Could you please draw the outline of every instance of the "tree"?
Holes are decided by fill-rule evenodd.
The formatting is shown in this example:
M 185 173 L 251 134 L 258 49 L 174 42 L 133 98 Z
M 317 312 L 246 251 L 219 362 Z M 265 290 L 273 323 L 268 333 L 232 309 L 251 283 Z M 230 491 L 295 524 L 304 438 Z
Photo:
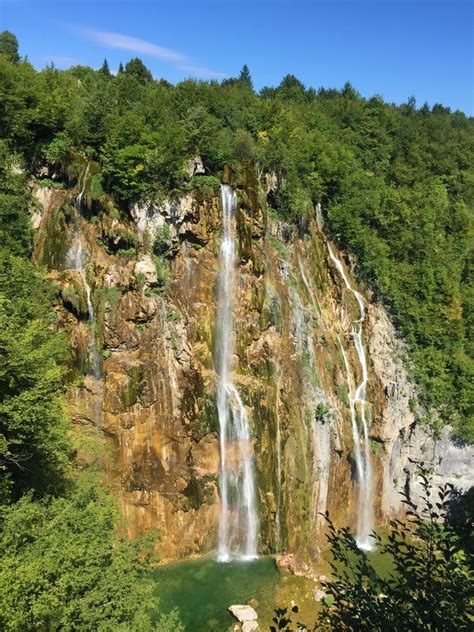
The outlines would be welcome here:
M 120 62 L 119 65 L 118 70 L 118 74 L 122 74 L 124 72 L 124 68 L 122 62 Z
M 253 90 L 253 82 L 251 76 L 250 71 L 246 63 L 242 68 L 239 76 L 239 80 L 241 84 Z
M 247 162 L 252 161 L 256 155 L 256 147 L 252 135 L 247 131 L 242 129 L 238 129 L 235 134 L 233 150 L 234 156 L 238 161 Z
M 8 60 L 14 63 L 18 63 L 20 59 L 18 51 L 18 41 L 15 35 L 7 30 L 5 30 L 0 33 L 0 53 L 6 56 Z
M 184 632 L 175 614 L 158 616 L 158 601 L 151 578 L 147 574 L 153 561 L 152 547 L 155 534 L 148 538 L 131 542 L 120 536 L 118 521 L 118 507 L 93 473 L 87 472 L 76 475 L 74 486 L 65 497 L 35 501 L 28 495 L 2 512 L 2 530 L 0 534 L 0 554 L 2 561 L 0 569 L 0 629 L 10 632 L 93 630 L 138 630 L 146 632 Z M 160 619 L 154 625 L 151 617 Z
M 335 630 L 342 632 L 466 632 L 472 628 L 473 611 L 471 599 L 473 549 L 469 544 L 470 530 L 474 516 L 471 498 L 460 497 L 450 484 L 441 486 L 436 493 L 432 490 L 428 470 L 420 466 L 421 505 L 415 504 L 406 494 L 401 493 L 408 508 L 406 521 L 391 520 L 388 536 L 373 534 L 379 558 L 384 556 L 391 570 L 384 575 L 377 573 L 366 552 L 359 549 L 348 528 L 337 529 L 326 514 L 329 527 L 328 537 L 331 547 L 333 577 L 321 583 L 326 593 L 314 630 L 331 632 Z M 278 626 L 275 630 L 294 631 L 288 608 L 276 609 L 276 616 L 273 620 Z M 308 630 L 303 625 L 298 624 L 297 630 Z
M 108 62 L 106 58 L 105 57 L 102 66 L 99 71 L 102 74 L 107 77 L 110 77 L 111 75 Z
M 125 68 L 124 73 L 133 77 L 136 78 L 139 83 L 145 84 L 153 79 L 151 72 L 147 68 L 140 58 L 133 58 L 127 62 Z
M 0 141 L 0 244 L 10 252 L 19 255 L 26 255 L 29 250 L 32 236 L 30 216 L 28 210 L 31 199 L 31 195 L 27 186 L 27 179 L 20 165 L 8 151 L 4 141 Z
M 1 502 L 8 502 L 33 488 L 38 495 L 62 489 L 71 451 L 68 435 L 69 424 L 65 416 L 61 401 L 62 385 L 61 365 L 66 358 L 68 344 L 64 334 L 53 333 L 50 328 L 54 321 L 51 316 L 52 287 L 43 280 L 28 260 L 12 256 L 0 250 L 0 467 L 2 474 Z
M 423 632 L 427 630 L 443 632 L 449 630 L 462 632 L 471 629 L 473 611 L 469 604 L 472 575 L 472 554 L 467 551 L 455 525 L 448 521 L 448 512 L 454 493 L 453 485 L 447 484 L 433 492 L 427 470 L 421 468 L 420 476 L 422 491 L 421 505 L 417 505 L 403 492 L 404 501 L 408 508 L 406 521 L 394 520 L 390 522 L 391 529 L 386 540 L 381 535 L 373 534 L 378 551 L 392 561 L 393 569 L 387 578 L 378 575 L 365 552 L 359 549 L 348 529 L 336 529 L 329 519 L 329 537 L 333 559 L 331 564 L 335 578 L 323 583 L 328 596 L 324 601 L 325 606 L 319 622 L 321 629 L 364 632 Z

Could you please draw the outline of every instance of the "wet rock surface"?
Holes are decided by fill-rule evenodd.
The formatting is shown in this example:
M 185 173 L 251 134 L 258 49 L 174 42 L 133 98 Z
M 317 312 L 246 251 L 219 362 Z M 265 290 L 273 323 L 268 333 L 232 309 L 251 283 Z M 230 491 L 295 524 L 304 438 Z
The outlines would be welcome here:
M 120 234 L 136 236 L 135 250 L 103 246 L 112 227 L 107 204 L 97 222 L 80 219 L 87 250 L 87 268 L 96 318 L 94 326 L 101 359 L 101 380 L 87 376 L 86 357 L 92 325 L 86 321 L 83 291 L 73 273 L 64 272 L 64 262 L 72 231 L 73 193 L 65 191 L 50 193 L 43 191 L 38 196 L 42 205 L 35 241 L 35 261 L 47 265 L 59 289 L 58 313 L 61 326 L 69 333 L 73 355 L 72 374 L 79 380 L 69 390 L 69 409 L 77 428 L 93 428 L 107 441 L 111 457 L 101 463 L 118 498 L 130 537 L 159 528 L 158 552 L 166 559 L 182 558 L 214 549 L 217 543 L 219 454 L 214 362 L 217 260 L 221 227 L 219 200 L 194 194 L 160 205 L 137 205 L 114 226 Z M 256 179 L 251 175 L 236 185 L 238 200 L 236 227 L 239 272 L 236 287 L 234 379 L 248 414 L 256 463 L 261 553 L 288 551 L 300 562 L 315 560 L 325 543 L 323 512 L 328 511 L 336 524 L 355 527 L 356 487 L 348 392 L 348 376 L 342 352 L 348 356 L 352 380 L 361 378 L 350 330 L 359 308 L 331 264 L 323 236 L 314 218 L 303 236 L 268 214 Z M 367 404 L 374 487 L 375 525 L 403 511 L 398 490 L 408 484 L 416 495 L 414 459 L 442 460 L 435 482 L 449 481 L 466 488 L 473 484 L 472 448 L 454 444 L 447 429 L 437 442 L 421 424 L 416 392 L 408 377 L 405 349 L 383 309 L 368 300 L 364 288 L 358 288 L 366 297 L 368 312 L 364 331 L 369 373 Z M 160 284 L 150 244 L 165 224 L 169 249 L 164 261 L 168 277 Z M 79 459 L 93 458 L 82 452 Z

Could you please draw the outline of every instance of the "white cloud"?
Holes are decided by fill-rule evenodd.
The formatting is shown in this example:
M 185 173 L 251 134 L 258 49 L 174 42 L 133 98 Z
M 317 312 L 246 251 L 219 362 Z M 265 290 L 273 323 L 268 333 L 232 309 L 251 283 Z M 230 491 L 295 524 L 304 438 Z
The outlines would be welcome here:
M 78 31 L 90 40 L 110 48 L 115 48 L 143 54 L 167 61 L 178 63 L 187 61 L 186 56 L 176 51 L 159 46 L 141 39 L 118 33 L 105 31 L 101 31 L 87 28 L 80 28 Z
M 190 75 L 203 78 L 224 78 L 229 76 L 225 73 L 213 70 L 208 68 L 197 66 L 189 64 L 178 65 L 178 69 L 190 74 Z
M 204 78 L 222 78 L 227 76 L 227 74 L 207 68 L 195 65 L 189 57 L 175 50 L 160 46 L 142 39 L 115 32 L 104 31 L 80 27 L 75 30 L 91 41 L 95 42 L 108 48 L 124 50 L 134 53 L 145 55 L 162 60 L 171 64 L 176 68 L 193 76 Z

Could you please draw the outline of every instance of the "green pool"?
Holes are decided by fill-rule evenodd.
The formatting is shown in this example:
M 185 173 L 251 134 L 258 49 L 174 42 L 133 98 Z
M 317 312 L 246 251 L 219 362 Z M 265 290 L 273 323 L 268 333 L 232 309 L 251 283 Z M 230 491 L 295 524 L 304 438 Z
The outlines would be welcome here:
M 280 577 L 272 557 L 263 557 L 249 562 L 233 561 L 226 563 L 218 563 L 213 556 L 161 566 L 152 573 L 156 583 L 156 594 L 160 597 L 160 611 L 168 612 L 174 608 L 178 609 L 183 623 L 187 632 L 225 632 L 235 620 L 227 611 L 228 605 L 244 603 L 253 598 L 258 601 L 257 611 L 261 622 L 269 621 L 274 607 L 275 593 Z

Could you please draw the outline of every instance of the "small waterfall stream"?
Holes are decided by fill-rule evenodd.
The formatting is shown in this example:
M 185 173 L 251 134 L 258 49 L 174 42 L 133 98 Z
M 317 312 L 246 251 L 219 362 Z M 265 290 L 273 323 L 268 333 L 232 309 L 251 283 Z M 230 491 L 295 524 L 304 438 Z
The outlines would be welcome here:
M 228 185 L 221 185 L 221 199 L 223 219 L 223 226 L 219 257 L 218 303 L 217 308 L 217 339 L 215 353 L 215 362 L 217 374 L 217 404 L 220 432 L 220 501 L 218 561 L 228 561 L 232 558 L 249 559 L 257 557 L 257 517 L 253 446 L 250 434 L 247 413 L 238 391 L 233 383 L 232 376 L 233 340 L 234 336 L 233 322 L 235 281 L 235 245 L 233 219 L 237 203 L 236 194 Z
M 275 528 L 275 552 L 279 554 L 281 546 L 281 523 L 282 501 L 282 445 L 281 430 L 279 410 L 279 400 L 280 384 L 278 379 L 277 386 L 276 417 L 276 454 L 277 460 L 276 501 Z
M 363 324 L 366 315 L 364 299 L 360 293 L 352 287 L 340 260 L 335 254 L 330 243 L 327 242 L 328 251 L 331 259 L 342 279 L 347 289 L 355 296 L 359 309 L 359 318 L 352 323 L 351 331 L 361 371 L 361 381 L 355 386 L 348 357 L 341 343 L 341 349 L 346 369 L 348 380 L 348 393 L 358 484 L 358 502 L 356 542 L 361 549 L 370 550 L 374 547 L 370 535 L 373 525 L 373 478 L 369 439 L 368 424 L 366 412 L 366 392 L 368 377 L 367 361 L 363 341 Z M 323 233 L 323 220 L 319 203 L 316 210 L 318 226 Z
M 86 293 L 86 298 L 88 313 L 88 320 L 90 324 L 91 339 L 90 340 L 89 351 L 91 359 L 92 374 L 98 379 L 101 375 L 100 362 L 97 345 L 96 335 L 94 326 L 95 320 L 91 288 L 88 282 L 86 272 L 86 255 L 84 247 L 84 238 L 82 232 L 80 223 L 82 204 L 82 200 L 85 190 L 90 163 L 88 163 L 83 178 L 81 187 L 76 199 L 76 223 L 74 237 L 67 258 L 67 264 L 70 268 L 78 271 L 83 282 Z

